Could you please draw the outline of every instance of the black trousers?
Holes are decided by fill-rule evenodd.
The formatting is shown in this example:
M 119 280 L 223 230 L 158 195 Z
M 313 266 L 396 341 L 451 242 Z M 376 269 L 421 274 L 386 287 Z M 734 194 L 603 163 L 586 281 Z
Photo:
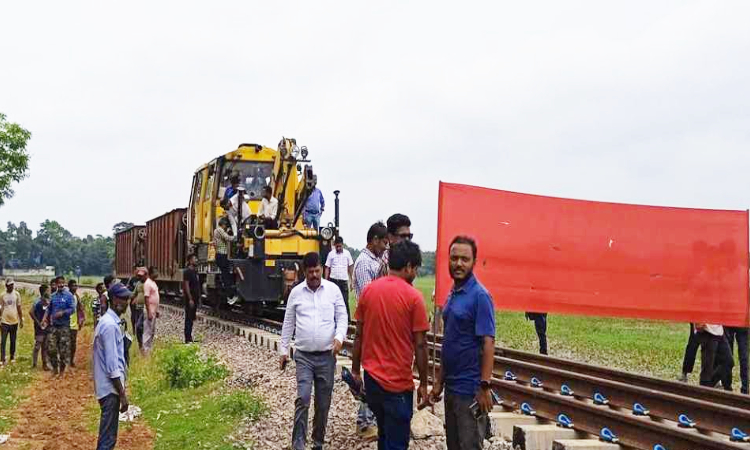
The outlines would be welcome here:
M 142 347 L 143 337 L 143 325 L 144 307 L 137 307 L 131 303 L 130 307 L 131 317 L 131 321 L 133 332 L 137 340 L 139 349 L 143 348 Z
M 216 253 L 216 262 L 221 272 L 221 280 L 225 298 L 230 298 L 235 295 L 234 290 L 234 278 L 232 271 L 231 263 L 228 258 L 227 254 Z
M 686 347 L 683 362 L 682 374 L 686 374 L 694 372 L 693 371 L 697 354 L 700 344 L 698 337 L 694 330 L 694 326 L 691 322 L 690 327 L 690 333 L 688 341 Z
M 1 356 L 2 362 L 5 363 L 6 359 L 6 346 L 7 338 L 10 337 L 10 359 L 15 361 L 16 345 L 18 324 L 9 325 L 4 323 L 0 325 L 1 331 L 1 345 L 2 343 Z
M 734 364 L 730 348 L 728 342 L 724 336 L 716 336 L 704 331 L 696 332 L 701 348 L 701 364 L 700 385 L 714 388 L 720 381 L 725 391 L 732 391 L 732 369 Z
M 352 319 L 349 308 L 349 293 L 348 280 L 331 279 L 332 282 L 336 284 L 339 288 L 341 292 L 346 308 L 348 320 L 351 321 Z
M 526 313 L 526 319 L 534 321 L 535 329 L 537 335 L 539 340 L 539 349 L 540 354 L 546 355 L 548 354 L 547 339 L 547 313 Z
M 730 353 L 733 357 L 734 351 L 734 341 L 737 341 L 738 359 L 740 367 L 741 389 L 741 393 L 748 394 L 748 328 L 732 327 L 725 327 L 725 332 L 728 342 L 730 350 Z
M 192 333 L 193 328 L 193 324 L 196 318 L 197 308 L 197 303 L 192 308 L 186 301 L 184 307 L 185 314 L 184 333 L 185 341 L 186 343 L 193 342 Z

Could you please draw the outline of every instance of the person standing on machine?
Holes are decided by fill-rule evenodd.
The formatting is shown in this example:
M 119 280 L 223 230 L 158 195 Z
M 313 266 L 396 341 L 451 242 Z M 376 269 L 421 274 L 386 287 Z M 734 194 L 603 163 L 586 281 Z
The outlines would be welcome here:
M 216 263 L 221 272 L 221 278 L 223 290 L 223 294 L 229 304 L 232 305 L 238 300 L 234 292 L 234 277 L 232 271 L 231 264 L 229 260 L 229 253 L 231 242 L 236 241 L 236 235 L 230 235 L 228 231 L 230 225 L 229 221 L 226 217 L 222 217 L 219 221 L 219 225 L 214 231 L 214 241 L 216 252 Z

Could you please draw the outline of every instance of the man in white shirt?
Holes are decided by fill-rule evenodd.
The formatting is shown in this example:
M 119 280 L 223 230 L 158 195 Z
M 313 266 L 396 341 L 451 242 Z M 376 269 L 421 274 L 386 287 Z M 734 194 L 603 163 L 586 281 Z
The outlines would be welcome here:
M 322 279 L 322 270 L 319 254 L 310 252 L 303 257 L 303 266 L 306 280 L 292 289 L 287 303 L 281 338 L 280 353 L 280 366 L 283 371 L 287 363 L 291 337 L 295 335 L 295 345 L 294 358 L 296 364 L 297 396 L 295 403 L 295 417 L 292 435 L 292 449 L 297 450 L 305 450 L 309 409 L 313 385 L 315 389 L 315 407 L 312 436 L 313 450 L 322 449 L 333 389 L 336 357 L 342 346 L 348 327 L 348 319 L 343 299 L 337 286 L 330 281 Z
M 265 186 L 262 191 L 262 198 L 258 216 L 263 222 L 265 228 L 270 229 L 277 229 L 278 227 L 277 217 L 278 209 L 278 199 L 272 196 L 272 190 L 270 186 Z
M 242 224 L 240 222 L 245 220 L 252 214 L 247 202 L 245 195 L 244 197 L 245 189 L 242 185 L 237 188 L 238 192 L 230 198 L 222 202 L 221 206 L 224 209 L 229 220 L 233 235 L 238 237 L 238 226 Z M 239 214 L 239 196 L 242 196 L 242 216 L 240 221 Z
M 720 381 L 725 391 L 732 391 L 732 369 L 734 364 L 729 345 L 724 335 L 724 330 L 722 325 L 695 323 L 695 332 L 701 347 L 701 362 L 700 385 L 710 387 L 715 387 Z
M 339 236 L 334 239 L 334 245 L 335 251 L 328 253 L 327 259 L 325 265 L 325 278 L 330 280 L 338 286 L 340 290 L 345 303 L 348 317 L 351 318 L 348 301 L 350 286 L 353 286 L 352 280 L 353 272 L 354 262 L 349 251 L 343 247 L 343 238 Z

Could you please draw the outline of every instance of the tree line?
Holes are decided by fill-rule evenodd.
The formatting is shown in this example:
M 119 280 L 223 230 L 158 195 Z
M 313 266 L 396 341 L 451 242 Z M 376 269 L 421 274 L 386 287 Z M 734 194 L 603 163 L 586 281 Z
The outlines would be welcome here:
M 88 275 L 104 275 L 112 272 L 114 256 L 114 237 L 98 235 L 81 238 L 75 236 L 56 221 L 45 220 L 35 235 L 25 222 L 21 222 L 17 225 L 9 221 L 6 230 L 0 230 L 0 267 L 18 269 L 28 269 L 54 266 L 57 274 L 74 273 L 76 268 L 80 268 L 81 273 Z

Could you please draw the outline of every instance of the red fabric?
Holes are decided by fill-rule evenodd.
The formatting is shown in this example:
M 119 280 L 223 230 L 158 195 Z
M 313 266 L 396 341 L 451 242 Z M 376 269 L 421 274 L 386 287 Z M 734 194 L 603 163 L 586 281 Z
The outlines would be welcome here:
M 394 393 L 410 391 L 414 389 L 412 366 L 414 359 L 414 351 L 413 332 L 420 332 L 430 330 L 425 305 L 420 292 L 401 278 L 391 276 L 376 279 L 364 289 L 360 297 L 355 315 L 357 322 L 363 322 L 362 355 L 362 366 L 378 383 L 384 390 Z
M 602 316 L 642 318 L 748 326 L 748 211 L 725 211 L 645 206 L 585 201 L 529 195 L 463 185 L 440 183 L 437 260 L 437 300 L 442 306 L 452 285 L 448 270 L 448 245 L 455 235 L 466 234 L 476 238 L 479 250 L 475 273 L 492 294 L 497 309 Z

